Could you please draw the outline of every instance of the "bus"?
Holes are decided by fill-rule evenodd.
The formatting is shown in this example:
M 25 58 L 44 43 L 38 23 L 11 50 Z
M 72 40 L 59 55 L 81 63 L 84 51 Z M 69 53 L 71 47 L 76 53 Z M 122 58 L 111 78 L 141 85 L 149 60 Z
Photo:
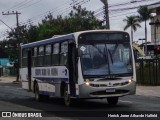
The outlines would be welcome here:
M 36 101 L 40 101 L 47 97 L 63 98 L 66 106 L 70 106 L 73 99 L 97 99 L 106 98 L 106 100 L 109 104 L 116 105 L 118 102 L 119 97 L 127 95 L 135 94 L 136 88 L 136 79 L 135 64 L 132 45 L 130 39 L 129 34 L 123 31 L 103 30 L 90 30 L 86 31 L 82 31 L 56 37 L 22 45 L 21 46 L 21 58 L 20 79 L 22 83 L 22 88 L 34 92 Z

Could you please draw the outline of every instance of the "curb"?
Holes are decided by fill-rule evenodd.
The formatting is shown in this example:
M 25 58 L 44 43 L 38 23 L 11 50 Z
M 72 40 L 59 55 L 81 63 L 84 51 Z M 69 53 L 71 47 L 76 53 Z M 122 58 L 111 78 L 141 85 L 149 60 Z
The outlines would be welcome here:
M 16 84 L 20 84 L 22 82 L 18 81 L 14 81 L 11 83 Z

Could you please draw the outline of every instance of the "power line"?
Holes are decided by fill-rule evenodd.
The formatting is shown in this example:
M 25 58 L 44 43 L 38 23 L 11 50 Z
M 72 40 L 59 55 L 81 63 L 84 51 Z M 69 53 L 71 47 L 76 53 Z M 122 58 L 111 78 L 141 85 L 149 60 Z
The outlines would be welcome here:
M 22 22 L 21 23 L 21 24 L 25 24 L 29 22 L 34 22 L 32 21 L 36 20 L 36 18 L 40 19 L 40 18 L 44 17 L 44 14 L 49 13 L 53 14 L 54 13 L 59 14 L 57 15 L 62 15 L 72 9 L 72 6 L 68 6 L 70 7 L 64 8 L 66 7 L 61 7 L 59 10 L 59 7 L 56 8 L 46 12 L 35 17 L 27 20 L 28 21 Z M 76 1 L 77 2 L 76 5 L 82 5 L 90 1 L 91 0 L 81 0 L 80 2 Z M 69 4 L 71 5 L 71 3 Z M 65 3 L 65 5 L 66 5 L 66 4 Z
M 128 11 L 126 10 L 131 10 L 139 8 L 140 5 L 136 6 L 130 7 L 121 8 L 113 9 L 111 9 L 109 11 L 110 14 L 114 14 L 112 13 L 117 14 L 117 12 Z M 98 13 L 95 13 L 95 16 L 98 17 L 103 15 L 104 14 L 104 10 L 103 12 L 102 8 L 100 8 Z M 141 2 L 152 1 L 150 0 L 142 0 L 138 1 L 133 1 L 135 2 L 132 1 L 131 3 L 133 4 L 134 3 Z M 110 5 L 110 7 L 113 6 L 117 5 L 115 6 L 119 5 L 117 4 L 112 4 L 114 5 Z M 122 4 L 118 4 L 120 5 L 125 5 L 128 3 L 122 3 Z M 149 4 L 144 4 L 147 5 Z
M 5 10 L 2 11 L 8 11 L 17 7 L 28 1 L 29 0 L 25 0 L 21 2 Z M 30 0 L 30 1 L 31 1 L 32 0 Z
M 40 0 L 38 1 L 33 3 L 23 7 L 18 9 L 19 10 L 21 10 L 27 8 L 36 4 L 40 3 L 42 0 Z
M 35 0 L 29 0 L 16 7 L 16 10 L 24 6 L 25 6 L 30 3 L 34 1 Z

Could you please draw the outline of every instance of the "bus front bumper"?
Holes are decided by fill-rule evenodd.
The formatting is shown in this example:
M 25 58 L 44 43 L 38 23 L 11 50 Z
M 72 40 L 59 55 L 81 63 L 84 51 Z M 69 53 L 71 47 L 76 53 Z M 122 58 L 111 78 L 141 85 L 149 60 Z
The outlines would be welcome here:
M 93 87 L 89 85 L 83 84 L 79 86 L 79 98 L 100 98 L 115 97 L 120 97 L 122 96 L 135 94 L 136 90 L 136 83 L 137 82 L 133 81 L 132 82 L 126 85 L 113 87 Z

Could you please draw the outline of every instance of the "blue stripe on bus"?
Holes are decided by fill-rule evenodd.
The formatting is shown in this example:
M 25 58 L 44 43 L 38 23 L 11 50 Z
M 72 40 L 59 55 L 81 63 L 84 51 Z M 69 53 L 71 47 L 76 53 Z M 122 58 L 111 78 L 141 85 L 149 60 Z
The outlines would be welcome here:
M 55 81 L 68 81 L 68 78 L 53 78 L 41 77 L 33 77 L 36 79 L 43 81 L 50 81 L 48 82 Z
M 54 97 L 55 96 L 55 92 L 43 91 L 39 91 L 40 94 L 43 95 L 53 96 Z M 71 97 L 78 98 L 80 96 L 78 95 L 71 95 L 69 94 Z
M 55 92 L 42 91 L 39 91 L 40 94 L 43 95 L 55 96 Z
M 73 34 L 70 34 L 68 35 L 55 38 L 46 39 L 41 41 L 31 43 L 22 45 L 21 48 L 29 48 L 42 45 L 56 42 L 60 42 L 68 39 L 69 40 L 75 39 L 74 38 Z

